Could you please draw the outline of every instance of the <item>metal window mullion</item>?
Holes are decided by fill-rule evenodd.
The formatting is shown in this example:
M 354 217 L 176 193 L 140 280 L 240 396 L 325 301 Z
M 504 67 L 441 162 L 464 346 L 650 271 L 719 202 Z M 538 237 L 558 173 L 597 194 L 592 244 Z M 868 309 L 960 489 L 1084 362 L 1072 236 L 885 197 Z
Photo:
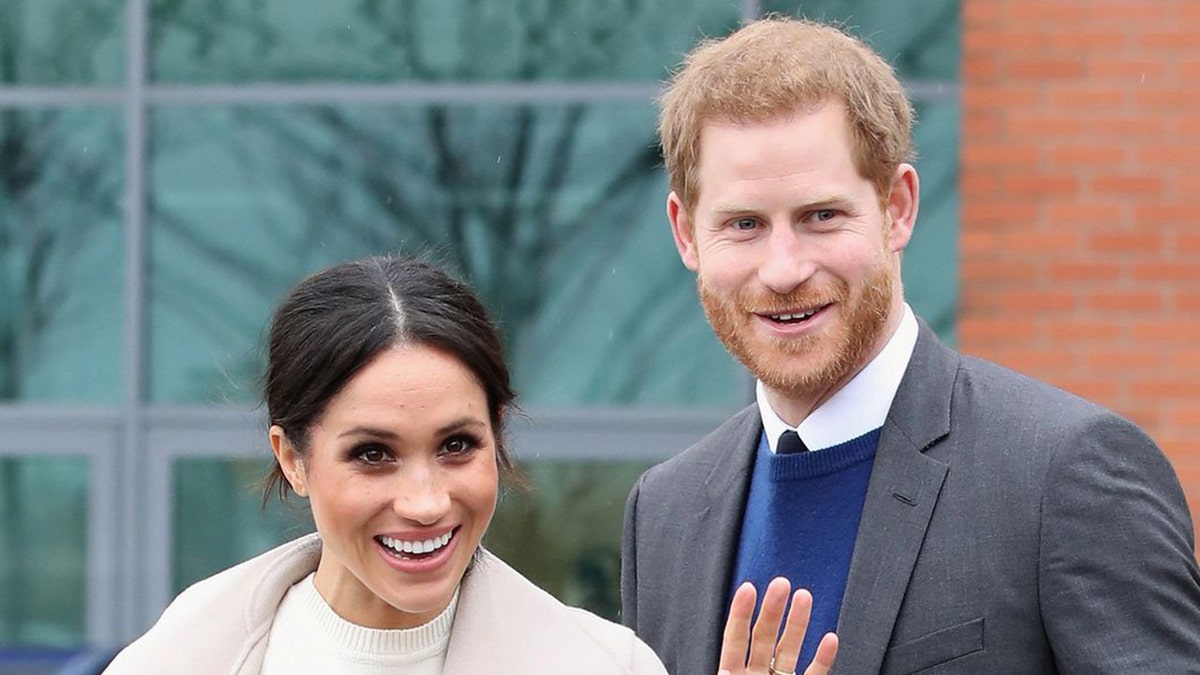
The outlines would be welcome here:
M 114 536 L 119 552 L 115 577 L 115 602 L 110 602 L 116 640 L 123 641 L 135 637 L 148 623 L 143 582 L 151 548 L 143 534 L 147 510 L 154 507 L 145 499 L 143 423 L 145 354 L 146 238 L 144 221 L 146 209 L 145 151 L 146 147 L 146 88 L 147 0 L 129 0 L 126 6 L 127 79 L 124 90 L 125 124 L 124 302 L 125 392 L 121 429 L 121 441 L 115 477 L 106 485 L 97 485 L 97 490 L 112 489 L 118 517 L 107 524 L 107 530 L 90 532 L 93 543 L 105 536 Z M 89 600 L 94 603 L 104 602 L 105 590 L 93 588 L 89 592 Z

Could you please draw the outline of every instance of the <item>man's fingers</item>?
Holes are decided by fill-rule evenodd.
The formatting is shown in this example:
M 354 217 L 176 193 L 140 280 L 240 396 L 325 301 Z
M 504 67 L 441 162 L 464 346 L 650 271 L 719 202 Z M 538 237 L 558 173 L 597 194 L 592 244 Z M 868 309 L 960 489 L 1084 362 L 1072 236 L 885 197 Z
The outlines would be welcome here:
M 729 617 L 725 626 L 719 663 L 719 669 L 735 672 L 741 672 L 745 665 L 750 633 L 750 627 L 756 602 L 756 592 L 753 584 L 746 582 L 739 586 L 731 603 Z
M 827 675 L 834 664 L 838 650 L 839 642 L 835 633 L 826 633 L 820 642 L 812 664 L 804 671 L 804 675 Z
M 763 601 L 752 632 L 750 650 L 746 665 L 751 670 L 765 672 L 769 666 L 774 655 L 780 629 L 790 592 L 790 583 L 786 578 L 777 577 L 769 583 L 763 595 Z
M 792 596 L 792 600 L 785 627 L 776 647 L 775 656 L 775 669 L 780 672 L 789 673 L 797 671 L 797 664 L 810 618 L 813 601 L 812 595 L 807 590 L 799 589 Z

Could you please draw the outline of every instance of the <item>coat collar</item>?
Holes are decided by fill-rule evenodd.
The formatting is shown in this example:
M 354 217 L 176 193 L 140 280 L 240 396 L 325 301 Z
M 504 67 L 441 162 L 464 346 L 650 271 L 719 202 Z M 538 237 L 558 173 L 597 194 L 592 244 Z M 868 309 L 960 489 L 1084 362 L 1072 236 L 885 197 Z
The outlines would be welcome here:
M 925 450 L 949 435 L 952 393 L 960 357 L 942 344 L 925 323 L 921 323 L 916 347 L 882 431 L 851 562 L 838 628 L 842 649 L 834 672 L 879 672 L 919 552 L 949 465 L 925 455 Z

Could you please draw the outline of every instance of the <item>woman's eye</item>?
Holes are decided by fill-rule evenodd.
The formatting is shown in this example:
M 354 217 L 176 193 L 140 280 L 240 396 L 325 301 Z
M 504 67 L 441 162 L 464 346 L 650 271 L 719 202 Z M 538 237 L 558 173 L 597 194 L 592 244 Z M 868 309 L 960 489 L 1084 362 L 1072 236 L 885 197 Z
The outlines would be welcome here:
M 388 460 L 389 456 L 386 450 L 378 446 L 364 446 L 357 449 L 355 453 L 356 458 L 361 461 L 368 464 L 379 464 Z
M 479 444 L 477 440 L 464 436 L 457 436 L 449 438 L 445 441 L 442 448 L 443 454 L 448 455 L 464 455 L 475 449 Z

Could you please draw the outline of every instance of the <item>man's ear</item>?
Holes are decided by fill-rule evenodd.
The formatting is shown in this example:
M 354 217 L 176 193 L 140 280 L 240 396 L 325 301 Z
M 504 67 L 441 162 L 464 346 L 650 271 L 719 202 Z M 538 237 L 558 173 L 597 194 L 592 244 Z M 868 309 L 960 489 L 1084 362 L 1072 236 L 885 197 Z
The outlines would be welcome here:
M 271 425 L 269 432 L 269 437 L 273 452 L 282 471 L 295 493 L 303 498 L 307 496 L 306 476 L 302 458 L 298 453 L 280 425 Z
M 890 191 L 885 206 L 888 215 L 886 236 L 889 250 L 894 253 L 901 253 L 910 241 L 919 209 L 919 179 L 916 170 L 911 164 L 901 163 L 897 168 L 892 180 Z
M 673 190 L 669 195 L 667 201 L 667 212 L 676 246 L 684 265 L 692 271 L 697 271 L 699 267 L 699 262 L 695 239 L 694 224 L 681 200 Z

